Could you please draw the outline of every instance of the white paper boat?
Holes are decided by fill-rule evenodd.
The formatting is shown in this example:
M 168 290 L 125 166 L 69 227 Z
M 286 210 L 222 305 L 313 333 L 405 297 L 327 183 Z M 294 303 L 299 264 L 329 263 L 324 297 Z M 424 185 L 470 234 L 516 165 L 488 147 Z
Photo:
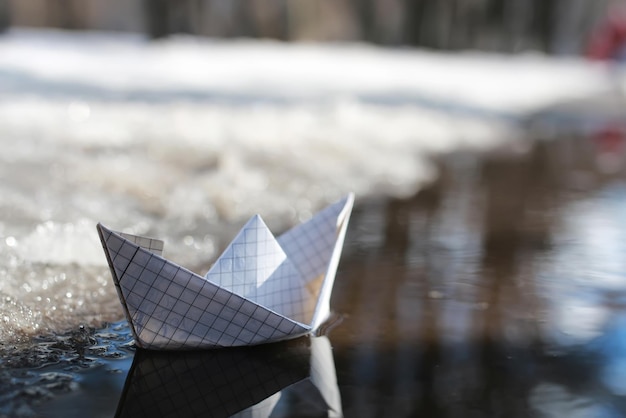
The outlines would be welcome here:
M 199 349 L 260 344 L 294 338 L 314 331 L 330 316 L 329 302 L 354 198 L 352 194 L 324 209 L 307 222 L 297 226 L 275 239 L 258 214 L 251 218 L 204 277 L 196 274 L 162 257 L 163 241 L 110 231 L 99 223 L 97 227 L 111 271 L 112 277 L 137 344 L 140 348 L 169 350 L 182 349 Z

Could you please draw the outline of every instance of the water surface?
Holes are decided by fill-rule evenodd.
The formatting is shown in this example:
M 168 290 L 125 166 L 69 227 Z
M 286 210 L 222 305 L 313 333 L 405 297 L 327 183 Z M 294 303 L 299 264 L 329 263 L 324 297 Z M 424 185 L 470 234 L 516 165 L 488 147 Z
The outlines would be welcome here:
M 340 396 L 341 412 L 347 417 L 425 416 L 512 417 L 617 417 L 626 415 L 626 266 L 623 255 L 626 244 L 626 179 L 621 145 L 608 147 L 596 137 L 569 137 L 548 141 L 530 141 L 524 149 L 502 149 L 487 154 L 457 153 L 435 162 L 441 173 L 435 182 L 409 199 L 361 199 L 353 214 L 332 300 L 334 318 L 324 331 L 329 337 L 334 363 L 331 380 Z M 135 351 L 124 321 L 102 330 L 81 329 L 40 340 L 8 355 L 2 366 L 4 398 L 10 400 L 9 416 L 85 416 L 111 416 L 134 399 L 129 384 L 138 367 L 130 368 Z M 305 399 L 317 399 L 313 392 L 284 392 L 270 392 L 266 409 L 299 416 L 313 408 Z M 271 350 L 261 347 L 251 349 L 243 358 L 288 360 L 299 351 L 288 345 Z M 185 380 L 169 379 L 158 390 L 175 391 Z M 228 380 L 233 373 L 210 364 L 206 367 Z M 304 366 L 286 366 L 288 372 L 307 374 Z

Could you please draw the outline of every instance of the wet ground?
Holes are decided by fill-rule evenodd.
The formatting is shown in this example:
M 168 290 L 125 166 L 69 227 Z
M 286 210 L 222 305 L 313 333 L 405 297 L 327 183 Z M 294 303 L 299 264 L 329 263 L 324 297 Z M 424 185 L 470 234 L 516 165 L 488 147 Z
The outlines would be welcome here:
M 184 406 L 198 416 L 227 416 L 243 409 L 239 417 L 274 411 L 272 416 L 431 417 L 626 417 L 626 176 L 623 140 L 612 132 L 589 137 L 565 137 L 549 140 L 537 139 L 482 155 L 462 153 L 450 155 L 438 162 L 440 177 L 412 198 L 401 200 L 361 200 L 353 213 L 332 299 L 335 316 L 325 331 L 330 343 L 308 338 L 287 344 L 177 356 L 135 352 L 126 324 L 119 322 L 100 330 L 81 329 L 59 336 L 45 336 L 26 346 L 4 348 L 0 371 L 0 416 L 84 417 L 132 416 L 152 406 L 150 416 L 180 412 Z

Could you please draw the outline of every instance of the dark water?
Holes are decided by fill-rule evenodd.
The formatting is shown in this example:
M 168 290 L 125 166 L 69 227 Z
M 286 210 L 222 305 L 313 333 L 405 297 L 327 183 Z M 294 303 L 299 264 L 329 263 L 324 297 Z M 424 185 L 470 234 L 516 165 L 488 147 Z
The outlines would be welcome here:
M 441 173 L 437 181 L 410 199 L 359 201 L 353 215 L 331 302 L 337 318 L 324 330 L 329 340 L 307 338 L 284 344 L 214 352 L 176 355 L 135 352 L 126 326 L 122 321 L 103 330 L 79 330 L 63 336 L 49 336 L 26 348 L 4 347 L 0 373 L 0 416 L 137 416 L 139 410 L 151 416 L 193 408 L 184 415 L 226 416 L 260 402 L 262 406 L 240 413 L 244 416 L 305 416 L 398 417 L 626 417 L 626 181 L 622 139 L 615 137 L 565 137 L 557 140 L 529 142 L 527 146 L 500 150 L 487 155 L 455 154 L 439 162 Z
M 620 141 L 608 145 L 603 138 L 564 138 L 560 141 L 537 143 L 526 152 L 487 156 L 480 158 L 458 155 L 443 164 L 439 181 L 409 200 L 365 203 L 354 213 L 349 245 L 335 289 L 334 309 L 347 315 L 344 323 L 331 334 L 346 416 L 495 417 L 560 416 L 609 417 L 626 415 L 626 274 L 623 249 L 626 230 L 626 197 Z
M 0 417 L 33 417 L 37 416 L 48 417 L 109 417 L 113 415 L 118 400 L 135 352 L 131 333 L 127 324 L 123 321 L 98 330 L 82 328 L 60 335 L 47 335 L 37 338 L 29 345 L 12 346 L 1 345 L 0 380 Z

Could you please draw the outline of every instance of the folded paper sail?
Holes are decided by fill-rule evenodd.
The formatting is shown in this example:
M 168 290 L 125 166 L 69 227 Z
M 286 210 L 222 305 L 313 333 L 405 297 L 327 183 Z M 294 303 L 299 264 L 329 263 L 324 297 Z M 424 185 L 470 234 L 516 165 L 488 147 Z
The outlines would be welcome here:
M 162 257 L 163 241 L 110 231 L 99 223 L 97 227 L 118 293 L 138 346 L 143 348 L 169 350 L 198 349 L 259 344 L 293 338 L 315 331 L 330 316 L 329 302 L 354 198 L 352 194 L 324 209 L 307 222 L 297 226 L 275 239 L 259 215 L 255 216 L 247 223 L 204 277 L 196 274 Z
M 177 416 L 230 417 L 242 418 L 246 417 L 309 416 L 342 417 L 342 405 L 330 341 L 324 336 L 292 340 L 251 347 L 241 347 L 225 350 L 174 352 L 139 350 L 133 360 L 117 409 L 116 418 L 152 418 Z

